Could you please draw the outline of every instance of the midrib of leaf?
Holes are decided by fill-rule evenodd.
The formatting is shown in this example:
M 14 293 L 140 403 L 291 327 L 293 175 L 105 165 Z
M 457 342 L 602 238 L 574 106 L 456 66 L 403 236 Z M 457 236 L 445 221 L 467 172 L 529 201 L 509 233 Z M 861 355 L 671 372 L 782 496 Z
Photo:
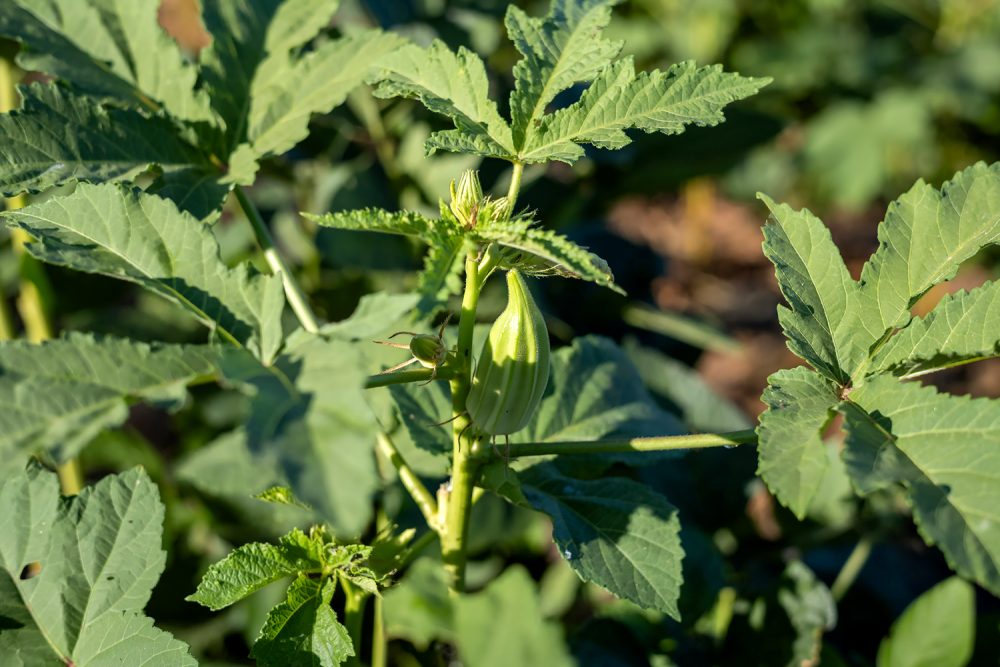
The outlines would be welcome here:
M 223 327 L 212 317 L 199 308 L 174 288 L 164 279 L 151 276 L 137 266 L 127 257 L 108 245 L 100 242 L 79 230 L 59 225 L 54 221 L 30 214 L 30 209 L 23 209 L 18 211 L 19 216 L 36 219 L 90 241 L 96 246 L 122 259 L 124 263 L 134 268 L 147 279 L 155 282 L 202 319 L 213 323 L 212 329 L 218 332 L 230 343 L 240 349 L 245 348 L 234 335 Z M 175 256 L 167 252 L 166 257 L 170 265 L 171 273 L 175 273 Z M 151 225 L 147 227 L 155 232 L 162 242 L 164 237 L 156 227 Z M 164 242 L 163 247 L 169 246 Z M 126 216 L 130 214 L 126 209 Z
M 9 577 L 18 593 L 23 606 L 27 610 L 34 622 L 36 628 L 59 659 L 67 665 L 73 664 L 69 654 L 60 649 L 49 635 L 40 619 L 36 614 L 26 595 L 21 586 L 21 579 L 13 573 L 9 573 Z
M 90 588 L 86 604 L 80 619 L 80 624 L 76 636 L 77 641 L 87 625 L 98 619 L 100 615 L 95 618 L 88 618 L 90 609 L 94 596 L 95 583 L 100 581 L 111 558 L 106 558 L 102 564 L 95 578 L 87 580 Z M 107 554 L 113 554 L 119 542 L 123 527 L 128 524 L 126 520 L 131 514 L 134 503 L 128 502 L 127 511 L 118 525 L 112 545 Z M 74 527 L 74 531 L 77 536 L 76 543 L 79 562 L 83 562 L 84 554 L 78 549 L 84 541 L 80 539 L 79 531 L 81 523 L 77 522 Z M 137 585 L 143 583 L 143 576 L 134 576 L 131 586 L 126 590 L 131 591 L 135 589 Z M 124 592 L 115 599 L 115 604 L 127 596 Z M 108 604 L 104 614 L 116 605 Z M 133 487 L 130 491 L 130 499 L 134 489 Z M 151 570 L 147 567 L 143 574 Z M 81 517 L 83 512 L 85 508 L 81 508 Z

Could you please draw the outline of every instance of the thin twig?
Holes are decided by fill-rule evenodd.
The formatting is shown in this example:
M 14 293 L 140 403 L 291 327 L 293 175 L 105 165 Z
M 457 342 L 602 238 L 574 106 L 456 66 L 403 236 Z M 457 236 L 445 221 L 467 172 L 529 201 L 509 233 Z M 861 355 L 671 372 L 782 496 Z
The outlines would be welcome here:
M 438 509 L 436 501 L 424 484 L 408 465 L 387 434 L 379 432 L 376 439 L 379 450 L 396 468 L 400 481 L 414 500 L 424 517 L 429 527 L 436 531 L 439 529 L 438 522 Z

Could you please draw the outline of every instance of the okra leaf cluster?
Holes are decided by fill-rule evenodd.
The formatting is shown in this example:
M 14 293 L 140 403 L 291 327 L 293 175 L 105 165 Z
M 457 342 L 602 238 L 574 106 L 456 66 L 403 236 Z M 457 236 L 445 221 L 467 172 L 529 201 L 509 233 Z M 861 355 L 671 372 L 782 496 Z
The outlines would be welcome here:
M 283 599 L 271 609 L 255 642 L 251 654 L 262 667 L 295 664 L 311 664 L 335 667 L 356 653 L 348 633 L 329 604 L 338 585 L 355 586 L 373 593 L 386 574 L 368 566 L 373 547 L 353 544 L 338 544 L 320 527 L 307 534 L 296 528 L 274 543 L 249 543 L 236 548 L 224 559 L 212 565 L 193 594 L 188 599 L 215 610 L 224 608 L 279 580 L 292 579 Z
M 531 17 L 513 5 L 508 8 L 504 22 L 507 33 L 522 57 L 513 68 L 514 88 L 509 97 L 510 122 L 502 116 L 489 94 L 489 80 L 482 59 L 464 47 L 454 51 L 438 40 L 425 49 L 411 44 L 391 52 L 372 73 L 370 81 L 377 84 L 376 96 L 416 98 L 432 111 L 449 117 L 455 128 L 431 134 L 425 145 L 429 154 L 441 150 L 498 158 L 522 164 L 558 161 L 573 163 L 584 155 L 582 143 L 615 150 L 631 142 L 625 131 L 634 128 L 650 133 L 679 134 L 689 125 L 715 125 L 724 120 L 722 110 L 726 104 L 751 96 L 770 80 L 723 72 L 720 66 L 697 67 L 693 62 L 680 63 L 666 70 L 636 73 L 631 57 L 616 60 L 624 44 L 601 36 L 617 0 L 554 0 L 546 17 Z M 550 107 L 558 95 L 583 83 L 586 87 L 574 103 L 552 112 Z
M 198 218 L 215 217 L 232 185 L 251 183 L 262 159 L 286 152 L 307 136 L 310 115 L 331 111 L 364 79 L 371 64 L 404 41 L 400 37 L 373 29 L 330 40 L 321 34 L 338 6 L 338 0 L 205 0 L 202 19 L 213 41 L 192 62 L 157 23 L 158 1 L 104 2 L 99 0 L 53 3 L 12 0 L 0 6 L 0 34 L 23 44 L 17 60 L 27 70 L 45 72 L 56 81 L 22 87 L 23 107 L 0 118 L 0 141 L 6 147 L 0 159 L 0 194 L 9 196 L 75 181 L 129 180 L 153 168 L 154 180 L 147 190 L 169 199 Z
M 843 415 L 846 440 L 842 456 L 856 493 L 866 495 L 885 488 L 902 487 L 924 540 L 939 547 L 956 572 L 1000 594 L 1000 401 L 949 395 L 912 379 L 931 372 L 1000 355 L 999 282 L 993 280 L 969 292 L 961 291 L 944 298 L 924 317 L 911 316 L 911 308 L 929 289 L 954 276 L 960 264 L 988 245 L 1000 243 L 1000 166 L 979 163 L 961 172 L 937 189 L 921 181 L 891 205 L 878 231 L 879 246 L 854 281 L 824 225 L 807 210 L 797 211 L 764 198 L 772 212 L 763 243 L 789 307 L 780 307 L 779 318 L 791 350 L 812 366 L 780 371 L 771 376 L 763 398 L 768 407 L 759 424 L 759 473 L 781 502 L 803 518 L 829 467 L 823 431 L 836 414 Z

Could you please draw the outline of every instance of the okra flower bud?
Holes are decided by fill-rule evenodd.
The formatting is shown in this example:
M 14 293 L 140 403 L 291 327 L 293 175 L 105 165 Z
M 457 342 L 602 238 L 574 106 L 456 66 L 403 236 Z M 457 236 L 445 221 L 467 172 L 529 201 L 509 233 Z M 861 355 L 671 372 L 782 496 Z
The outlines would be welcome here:
M 484 344 L 474 373 L 466 407 L 474 426 L 486 435 L 508 435 L 524 428 L 536 413 L 548 381 L 550 348 L 547 330 L 542 314 L 533 299 L 522 275 L 516 269 L 507 273 L 508 305 L 494 323 Z
M 472 170 L 466 170 L 457 183 L 452 179 L 450 186 L 451 197 L 450 210 L 462 225 L 469 228 L 474 227 L 477 221 L 479 208 L 483 198 L 483 194 L 477 171 Z

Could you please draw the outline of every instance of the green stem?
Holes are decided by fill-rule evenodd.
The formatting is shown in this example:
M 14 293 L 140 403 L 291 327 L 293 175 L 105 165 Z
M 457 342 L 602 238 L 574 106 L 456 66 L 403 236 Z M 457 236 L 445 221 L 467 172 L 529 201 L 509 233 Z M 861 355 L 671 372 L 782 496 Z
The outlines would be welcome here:
M 870 538 L 863 537 L 855 546 L 842 567 L 830 589 L 831 594 L 835 601 L 840 601 L 851 587 L 863 568 L 871 552 L 873 544 Z
M 369 88 L 359 88 L 352 92 L 347 99 L 348 105 L 362 124 L 370 137 L 378 160 L 389 179 L 395 182 L 400 176 L 400 170 L 395 156 L 396 150 L 393 141 L 385 129 L 379 109 Z
M 6 301 L 5 297 L 0 292 L 0 341 L 13 340 L 16 336 L 16 330 L 12 315 Z
M 442 558 L 449 581 L 449 588 L 453 593 L 463 591 L 465 586 L 466 544 L 472 498 L 479 466 L 477 460 L 471 457 L 472 441 L 467 435 L 471 424 L 465 408 L 471 380 L 472 346 L 478 300 L 481 287 L 479 267 L 474 254 L 470 254 L 466 259 L 465 272 L 466 281 L 459 323 L 457 354 L 459 371 L 451 381 L 453 442 L 452 475 L 449 488 L 446 494 L 445 517 L 441 532 Z
M 422 534 L 411 543 L 403 554 L 398 559 L 398 569 L 403 570 L 413 562 L 418 557 L 421 552 L 439 538 L 439 534 L 433 530 L 428 530 Z
M 284 260 L 278 252 L 272 237 L 255 205 L 250 201 L 241 187 L 237 185 L 234 190 L 237 199 L 253 228 L 257 242 L 263 250 L 265 258 L 273 273 L 281 276 L 286 296 L 293 311 L 304 329 L 311 333 L 317 333 L 320 327 L 317 319 L 308 303 L 307 299 Z
M 509 210 L 513 212 L 519 193 L 523 176 L 524 164 L 520 162 L 513 162 L 512 174 L 507 196 Z
M 385 634 L 383 606 L 383 598 L 377 595 L 374 599 L 374 616 L 372 644 L 371 667 L 387 667 L 387 638 Z
M 355 655 L 344 663 L 350 667 L 360 667 L 361 661 L 362 632 L 363 628 L 364 610 L 367 594 L 345 577 L 341 576 L 339 581 L 345 593 L 344 625 L 351 639 Z
M 377 435 L 377 445 L 379 450 L 395 467 L 400 480 L 419 508 L 430 528 L 438 531 L 438 510 L 436 500 L 416 474 L 412 471 L 387 434 L 380 432 Z
M 372 375 L 366 378 L 365 384 L 365 388 L 375 388 L 398 384 L 431 381 L 432 369 L 424 368 L 419 369 Z M 434 380 L 440 380 L 451 379 L 451 376 L 446 370 L 439 368 Z
M 698 434 L 671 436 L 583 441 L 512 443 L 508 447 L 504 445 L 502 454 L 504 458 L 554 455 L 638 452 L 647 452 L 736 446 L 746 444 L 756 444 L 757 438 L 754 429 L 720 434 Z M 477 442 L 472 449 L 471 456 L 478 459 L 487 459 L 496 455 L 495 448 L 485 442 Z
M 72 458 L 57 467 L 57 473 L 60 485 L 62 495 L 67 496 L 71 496 L 78 495 L 82 490 L 85 484 L 83 472 L 79 460 L 75 458 Z

